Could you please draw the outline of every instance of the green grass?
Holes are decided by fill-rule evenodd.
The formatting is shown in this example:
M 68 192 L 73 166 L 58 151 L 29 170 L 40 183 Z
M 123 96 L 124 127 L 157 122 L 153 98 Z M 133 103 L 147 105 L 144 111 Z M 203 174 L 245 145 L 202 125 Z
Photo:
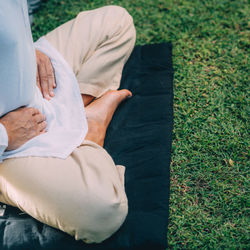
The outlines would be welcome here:
M 249 220 L 247 216 L 248 188 L 249 145 L 247 124 L 249 111 L 247 104 L 249 90 L 248 86 L 249 50 L 249 20 L 246 16 L 250 13 L 248 0 L 227 1 L 223 0 L 119 0 L 110 1 L 106 0 L 49 0 L 43 4 L 41 9 L 35 16 L 33 30 L 34 40 L 60 24 L 74 17 L 79 11 L 91 9 L 110 4 L 115 4 L 125 7 L 133 17 L 137 31 L 137 44 L 155 43 L 167 41 L 173 41 L 173 56 L 175 72 L 174 87 L 174 127 L 171 168 L 171 181 L 170 214 L 168 239 L 170 249 L 249 249 Z

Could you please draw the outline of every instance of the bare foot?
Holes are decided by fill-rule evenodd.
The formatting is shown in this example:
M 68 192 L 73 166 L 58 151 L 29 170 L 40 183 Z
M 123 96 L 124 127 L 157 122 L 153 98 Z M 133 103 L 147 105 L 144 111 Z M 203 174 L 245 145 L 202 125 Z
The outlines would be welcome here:
M 129 96 L 132 96 L 132 93 L 126 89 L 121 90 L 113 90 L 107 91 L 104 95 L 90 103 L 85 109 L 89 129 L 87 135 L 85 139 L 90 140 L 95 142 L 101 146 L 103 146 L 107 128 L 113 116 L 113 115 L 119 104 Z

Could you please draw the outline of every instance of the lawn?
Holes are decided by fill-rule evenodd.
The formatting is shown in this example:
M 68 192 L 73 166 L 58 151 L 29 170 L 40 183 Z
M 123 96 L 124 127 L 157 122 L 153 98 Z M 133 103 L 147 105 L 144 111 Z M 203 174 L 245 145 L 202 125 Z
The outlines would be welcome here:
M 173 57 L 175 73 L 174 84 L 174 126 L 171 167 L 171 181 L 170 212 L 168 237 L 170 249 L 249 249 L 249 220 L 247 216 L 248 191 L 249 142 L 247 121 L 249 110 L 247 103 L 249 90 L 248 86 L 249 50 L 249 20 L 250 6 L 247 0 L 129 0 L 47 0 L 35 16 L 33 28 L 33 35 L 35 40 L 55 27 L 76 16 L 79 11 L 91 9 L 106 5 L 115 4 L 126 8 L 133 17 L 137 32 L 137 44 L 157 43 L 171 40 L 173 44 Z

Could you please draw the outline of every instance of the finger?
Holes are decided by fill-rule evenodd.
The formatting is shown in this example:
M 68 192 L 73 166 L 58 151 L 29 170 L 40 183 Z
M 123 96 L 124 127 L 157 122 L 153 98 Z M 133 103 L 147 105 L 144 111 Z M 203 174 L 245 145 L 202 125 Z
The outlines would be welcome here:
M 49 94 L 48 79 L 47 75 L 46 66 L 44 63 L 40 63 L 38 66 L 38 70 L 40 81 L 41 90 L 44 98 L 48 100 L 50 100 Z
M 42 114 L 37 114 L 35 117 L 37 123 L 40 123 L 46 120 L 46 116 Z
M 56 87 L 54 74 L 54 70 L 51 62 L 49 58 L 46 59 L 48 59 L 46 63 L 46 70 L 48 79 L 48 83 L 49 91 L 50 96 L 54 96 L 55 95 L 53 91 L 53 87 L 54 88 Z
M 37 66 L 36 80 L 37 86 L 38 86 L 41 92 L 42 92 L 41 87 L 39 74 L 38 65 Z
M 40 132 L 45 130 L 46 132 L 47 123 L 48 122 L 44 121 L 38 124 L 38 131 L 40 134 Z
M 43 134 L 47 132 L 47 130 L 45 129 L 41 131 L 40 130 L 40 134 Z

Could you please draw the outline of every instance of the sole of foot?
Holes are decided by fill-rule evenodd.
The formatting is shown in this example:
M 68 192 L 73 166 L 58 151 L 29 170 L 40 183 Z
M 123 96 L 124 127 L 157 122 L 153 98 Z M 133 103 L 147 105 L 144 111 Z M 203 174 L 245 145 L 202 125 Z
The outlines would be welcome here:
M 107 128 L 112 118 L 115 111 L 121 102 L 128 98 L 132 97 L 132 92 L 126 89 L 120 90 L 110 90 L 100 97 L 96 99 L 88 105 L 85 109 L 88 125 L 89 129 L 86 138 L 93 141 L 102 146 L 103 146 L 104 140 L 106 133 Z

